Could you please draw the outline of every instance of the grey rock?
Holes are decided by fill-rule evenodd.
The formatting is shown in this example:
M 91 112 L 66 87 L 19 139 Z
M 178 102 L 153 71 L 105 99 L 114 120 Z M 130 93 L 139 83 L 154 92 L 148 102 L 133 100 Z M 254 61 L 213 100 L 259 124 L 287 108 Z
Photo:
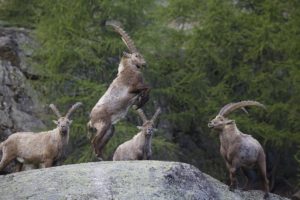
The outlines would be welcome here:
M 28 62 L 28 58 L 32 56 L 32 52 L 36 45 L 34 41 L 31 37 L 29 31 L 21 28 L 0 28 L 0 131 L 8 133 L 11 133 L 19 131 L 31 131 L 45 129 L 43 122 L 39 119 L 38 115 L 42 110 L 42 106 L 38 101 L 36 92 L 33 90 L 27 77 L 31 70 L 33 69 L 30 62 Z
M 12 118 L 14 122 L 14 125 L 15 129 L 25 131 L 33 131 L 37 129 L 39 127 L 43 127 L 44 125 L 40 120 L 33 116 L 19 110 L 15 108 L 12 108 L 11 115 Z
M 172 199 L 219 200 L 228 199 L 232 200 L 253 199 L 263 199 L 263 191 L 258 191 L 240 192 L 242 191 L 230 192 L 227 186 L 202 172 L 193 166 L 188 164 L 174 162 L 152 161 L 118 161 L 116 162 L 102 162 L 71 165 L 20 172 L 0 177 L 0 198 L 4 200 L 13 199 L 28 199 L 32 200 L 39 199 L 122 199 L 126 200 L 145 199 L 149 200 L 154 199 L 161 199 L 165 200 Z M 277 200 L 282 200 L 287 199 L 270 193 L 270 199 Z
M 46 127 L 40 119 L 40 115 L 43 111 L 43 107 L 39 101 L 36 92 L 31 85 L 32 81 L 32 77 L 37 77 L 37 75 L 33 73 L 34 70 L 32 60 L 30 60 L 33 53 L 33 49 L 37 47 L 30 35 L 30 31 L 20 28 L 0 28 L 0 142 L 4 140 L 13 133 L 21 131 L 36 131 L 45 130 Z M 7 167 L 5 173 L 12 172 L 14 167 L 13 164 Z

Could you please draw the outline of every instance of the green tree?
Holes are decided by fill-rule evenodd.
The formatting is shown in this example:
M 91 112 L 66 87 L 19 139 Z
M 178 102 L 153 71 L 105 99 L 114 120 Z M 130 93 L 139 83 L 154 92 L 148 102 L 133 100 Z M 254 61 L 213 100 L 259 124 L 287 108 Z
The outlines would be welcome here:
M 110 29 L 104 26 L 105 20 L 112 19 L 120 21 L 136 43 L 136 45 L 145 56 L 149 66 L 144 72 L 147 80 L 152 85 L 151 98 L 144 109 L 151 114 L 159 104 L 164 112 L 160 119 L 161 128 L 154 140 L 154 155 L 156 159 L 178 160 L 194 164 L 202 170 L 224 181 L 227 173 L 218 151 L 218 139 L 207 127 L 207 123 L 219 110 L 224 105 L 230 102 L 250 99 L 259 101 L 267 105 L 267 111 L 252 108 L 249 116 L 239 113 L 233 114 L 232 118 L 236 119 L 240 129 L 257 137 L 269 153 L 273 151 L 280 157 L 278 177 L 285 177 L 294 184 L 296 180 L 294 175 L 297 168 L 294 157 L 298 151 L 300 126 L 299 120 L 300 116 L 300 42 L 299 38 L 300 20 L 300 1 L 258 0 L 223 1 L 213 0 L 202 1 L 190 0 L 149 1 L 144 0 L 127 2 L 103 0 L 83 1 L 55 0 L 34 1 L 29 5 L 26 0 L 13 1 L 4 0 L 2 4 L 0 19 L 16 24 L 32 27 L 42 47 L 36 51 L 36 58 L 45 77 L 36 86 L 44 97 L 45 104 L 52 102 L 67 107 L 76 101 L 82 101 L 85 107 L 73 127 L 71 136 L 72 146 L 67 162 L 71 163 L 91 161 L 93 156 L 90 144 L 86 137 L 85 125 L 88 120 L 88 113 L 104 92 L 116 74 L 120 56 L 126 49 L 119 36 Z M 125 120 L 117 125 L 115 135 L 107 147 L 106 156 L 110 157 L 117 146 L 134 135 L 138 131 L 133 127 L 140 123 L 136 115 L 131 111 Z

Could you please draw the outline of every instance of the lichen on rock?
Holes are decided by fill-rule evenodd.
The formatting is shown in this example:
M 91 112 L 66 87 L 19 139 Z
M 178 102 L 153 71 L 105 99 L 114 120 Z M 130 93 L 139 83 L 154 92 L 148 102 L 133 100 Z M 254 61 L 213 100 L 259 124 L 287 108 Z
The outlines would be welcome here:
M 8 175 L 0 177 L 0 195 L 1 199 L 28 199 L 32 200 L 43 199 L 111 199 L 137 200 L 144 199 L 150 200 L 155 199 L 171 200 L 178 199 L 207 200 L 219 200 L 228 199 L 232 200 L 257 199 L 263 199 L 264 191 L 237 191 L 233 192 L 229 191 L 227 186 L 215 179 L 203 173 L 195 167 L 188 164 L 175 162 L 153 161 L 118 161 L 114 162 L 103 162 L 87 163 L 48 168 L 28 171 Z M 283 200 L 287 199 L 270 193 L 271 200 Z

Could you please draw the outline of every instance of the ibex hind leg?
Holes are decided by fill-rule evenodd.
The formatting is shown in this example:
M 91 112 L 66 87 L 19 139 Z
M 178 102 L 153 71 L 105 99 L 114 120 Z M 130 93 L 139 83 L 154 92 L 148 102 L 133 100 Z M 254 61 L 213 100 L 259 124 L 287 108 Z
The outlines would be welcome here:
M 95 136 L 92 141 L 93 146 L 94 150 L 95 153 L 97 157 L 101 157 L 102 155 L 102 148 L 103 150 L 102 143 L 102 139 L 106 133 L 107 133 L 111 126 L 111 124 L 110 122 L 106 122 L 102 121 L 98 123 L 93 124 L 95 125 L 94 126 L 97 130 L 97 132 Z
M 114 134 L 114 130 L 115 130 L 113 125 L 111 125 L 107 131 L 103 136 L 101 139 L 101 140 L 98 145 L 98 149 L 100 153 L 102 159 L 102 157 L 103 149 L 108 142 Z
M 259 157 L 258 162 L 259 169 L 261 173 L 262 179 L 264 186 L 265 196 L 264 194 L 264 199 L 267 199 L 269 196 L 269 182 L 267 177 L 266 168 L 266 162 L 264 153 L 262 152 Z

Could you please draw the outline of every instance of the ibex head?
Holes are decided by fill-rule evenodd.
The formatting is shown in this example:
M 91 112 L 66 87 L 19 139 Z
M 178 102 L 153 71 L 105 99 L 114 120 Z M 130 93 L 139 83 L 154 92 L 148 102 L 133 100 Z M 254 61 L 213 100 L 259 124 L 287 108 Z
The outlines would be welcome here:
M 243 111 L 247 112 L 245 109 L 246 106 L 257 106 L 261 107 L 265 109 L 265 106 L 262 104 L 256 101 L 243 101 L 235 103 L 230 103 L 226 105 L 221 109 L 216 117 L 208 123 L 208 127 L 211 128 L 213 128 L 217 130 L 222 130 L 226 125 L 231 124 L 236 122 L 227 118 L 226 117 L 226 116 L 235 110 L 239 109 L 240 107 Z
M 131 53 L 123 52 L 123 55 L 122 60 L 129 65 L 126 66 L 129 66 L 133 68 L 134 70 L 138 70 L 146 66 L 146 62 L 144 58 L 141 54 L 137 52 Z
M 65 116 L 62 116 L 59 111 L 54 104 L 50 104 L 49 106 L 56 115 L 58 117 L 58 121 L 54 120 L 53 121 L 57 126 L 61 135 L 67 135 L 69 133 L 69 129 L 72 122 L 70 119 L 71 114 L 79 107 L 83 104 L 81 102 L 77 102 L 71 107 Z
M 146 136 L 151 136 L 156 129 L 154 127 L 155 120 L 156 120 L 158 116 L 161 112 L 161 110 L 162 109 L 158 108 L 153 116 L 151 120 L 148 120 L 142 109 L 138 109 L 137 111 L 143 122 L 143 125 L 141 126 L 137 126 L 137 128 L 143 132 Z
M 133 41 L 127 33 L 121 28 L 121 24 L 119 22 L 115 21 L 108 21 L 107 20 L 106 25 L 111 26 L 115 29 L 114 30 L 120 34 L 123 41 L 127 47 L 129 51 L 129 53 L 125 52 L 123 54 L 122 60 L 128 64 L 127 66 L 133 67 L 134 70 L 138 70 L 145 66 L 146 66 L 146 62 L 143 56 L 140 54 L 135 46 Z

